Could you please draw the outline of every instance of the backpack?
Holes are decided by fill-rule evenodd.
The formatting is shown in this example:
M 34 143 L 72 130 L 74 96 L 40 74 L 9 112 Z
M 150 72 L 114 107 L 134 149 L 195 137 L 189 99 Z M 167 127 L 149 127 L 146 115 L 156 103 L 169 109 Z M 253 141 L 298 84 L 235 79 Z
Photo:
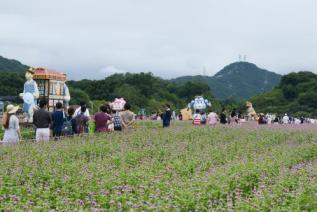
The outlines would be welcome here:
M 71 135 L 73 134 L 72 123 L 72 119 L 71 117 L 68 121 L 67 116 L 66 118 L 64 117 L 64 120 L 62 128 L 62 134 L 65 135 Z M 65 117 L 65 114 L 63 114 L 64 115 Z
M 119 113 L 117 112 L 113 117 L 113 122 L 115 131 L 116 130 L 121 130 L 122 129 L 121 122 L 121 117 Z

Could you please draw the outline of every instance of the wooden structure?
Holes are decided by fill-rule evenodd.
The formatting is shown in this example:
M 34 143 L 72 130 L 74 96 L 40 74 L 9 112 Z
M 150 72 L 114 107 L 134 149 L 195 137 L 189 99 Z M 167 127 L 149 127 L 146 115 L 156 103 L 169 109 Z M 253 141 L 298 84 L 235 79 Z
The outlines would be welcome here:
M 64 99 L 64 85 L 67 78 L 66 74 L 59 72 L 58 72 L 44 68 L 37 68 L 33 71 L 35 71 L 33 78 L 37 83 L 39 91 L 39 100 L 42 99 L 46 99 L 48 103 L 48 110 L 50 111 L 54 111 L 56 103 L 59 102 L 63 103 Z

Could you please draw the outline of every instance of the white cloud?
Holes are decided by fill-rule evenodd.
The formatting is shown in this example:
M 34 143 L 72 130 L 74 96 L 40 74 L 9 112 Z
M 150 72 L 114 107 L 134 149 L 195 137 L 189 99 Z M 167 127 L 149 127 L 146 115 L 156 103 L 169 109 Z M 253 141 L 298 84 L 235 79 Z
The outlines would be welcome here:
M 317 70 L 317 63 L 315 59 L 317 44 L 317 14 L 315 10 L 317 2 L 312 0 L 297 1 L 293 0 L 268 0 L 264 1 L 244 0 L 202 0 L 198 1 L 190 0 L 162 0 L 158 1 L 150 0 L 98 0 L 86 1 L 82 0 L 54 1 L 32 0 L 27 1 L 12 0 L 1 2 L 0 13 L 0 55 L 17 59 L 26 64 L 34 66 L 42 66 L 68 72 L 71 79 L 90 78 L 101 78 L 105 76 L 99 70 L 111 67 L 115 71 L 127 71 L 131 72 L 150 71 L 157 75 L 168 78 L 184 75 L 202 74 L 204 66 L 209 74 L 213 74 L 229 63 L 237 60 L 239 54 L 246 54 L 251 61 L 264 68 L 281 73 L 302 69 Z

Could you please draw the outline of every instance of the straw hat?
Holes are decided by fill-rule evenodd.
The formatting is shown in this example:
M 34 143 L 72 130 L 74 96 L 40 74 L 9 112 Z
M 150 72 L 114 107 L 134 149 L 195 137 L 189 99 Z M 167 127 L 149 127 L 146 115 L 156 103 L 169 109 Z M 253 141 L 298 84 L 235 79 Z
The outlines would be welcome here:
M 8 114 L 12 114 L 17 112 L 19 108 L 19 106 L 15 106 L 11 104 L 9 104 L 8 106 L 7 104 L 6 110 Z

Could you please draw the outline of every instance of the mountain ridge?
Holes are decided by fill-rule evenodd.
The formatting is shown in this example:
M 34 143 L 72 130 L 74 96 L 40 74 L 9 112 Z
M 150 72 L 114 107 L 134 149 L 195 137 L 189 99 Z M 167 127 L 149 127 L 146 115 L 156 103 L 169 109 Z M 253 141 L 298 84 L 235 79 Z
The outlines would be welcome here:
M 13 59 L 10 59 L 0 56 L 0 71 L 3 72 L 19 72 L 24 71 L 30 67 L 28 66 L 23 64 L 17 60 Z
M 272 89 L 280 82 L 281 77 L 282 76 L 274 72 L 259 68 L 255 64 L 247 62 L 235 62 L 226 66 L 214 75 L 212 76 L 204 76 L 200 75 L 192 76 L 185 76 L 172 79 L 173 82 L 178 83 L 185 83 L 189 81 L 200 81 L 208 84 L 211 89 L 211 91 L 217 98 L 221 100 L 234 99 L 239 100 L 243 99 L 247 99 L 258 94 L 263 93 Z

